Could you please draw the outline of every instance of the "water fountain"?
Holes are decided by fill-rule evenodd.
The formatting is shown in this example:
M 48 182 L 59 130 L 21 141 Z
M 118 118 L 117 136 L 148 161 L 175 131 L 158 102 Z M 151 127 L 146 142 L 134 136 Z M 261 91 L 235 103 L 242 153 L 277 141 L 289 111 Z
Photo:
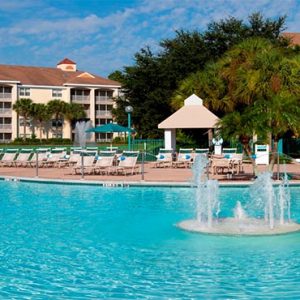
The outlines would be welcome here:
M 75 127 L 75 138 L 74 145 L 82 147 L 82 148 L 86 146 L 86 141 L 90 139 L 91 135 L 91 133 L 87 133 L 86 130 L 90 129 L 92 127 L 91 122 L 92 121 L 77 121 Z
M 200 155 L 196 157 L 193 169 L 193 185 L 196 189 L 196 219 L 186 220 L 179 223 L 178 227 L 185 230 L 195 232 L 211 234 L 232 235 L 268 235 L 281 234 L 300 231 L 300 224 L 291 221 L 290 212 L 290 196 L 288 179 L 286 174 L 278 188 L 274 187 L 270 172 L 261 173 L 250 188 L 250 200 L 243 207 L 240 201 L 237 201 L 232 217 L 219 218 L 220 208 L 218 180 L 208 180 L 204 175 L 209 160 L 204 156 Z

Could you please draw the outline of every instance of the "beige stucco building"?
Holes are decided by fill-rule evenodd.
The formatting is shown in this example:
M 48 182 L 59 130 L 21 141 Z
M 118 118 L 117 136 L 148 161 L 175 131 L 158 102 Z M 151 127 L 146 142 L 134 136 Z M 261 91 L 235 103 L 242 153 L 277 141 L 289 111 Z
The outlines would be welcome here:
M 114 98 L 118 96 L 121 88 L 120 83 L 86 72 L 77 70 L 76 63 L 66 58 L 57 64 L 56 68 L 36 67 L 8 65 L 0 65 L 0 142 L 9 142 L 18 136 L 22 138 L 24 122 L 20 117 L 18 120 L 16 112 L 12 108 L 17 99 L 25 98 L 29 98 L 35 103 L 46 103 L 53 99 L 58 99 L 70 103 L 77 103 L 83 106 L 87 116 L 91 121 L 93 125 L 105 124 L 112 121 L 112 115 L 111 111 L 114 105 Z M 54 129 L 55 126 L 54 121 L 50 124 L 49 137 L 54 137 L 73 138 L 74 132 L 69 122 L 62 120 L 60 133 L 58 135 Z M 108 134 L 96 134 L 94 138 L 98 141 L 109 141 L 112 135 Z M 33 124 L 27 123 L 27 137 L 31 137 Z M 44 138 L 46 134 L 44 131 Z

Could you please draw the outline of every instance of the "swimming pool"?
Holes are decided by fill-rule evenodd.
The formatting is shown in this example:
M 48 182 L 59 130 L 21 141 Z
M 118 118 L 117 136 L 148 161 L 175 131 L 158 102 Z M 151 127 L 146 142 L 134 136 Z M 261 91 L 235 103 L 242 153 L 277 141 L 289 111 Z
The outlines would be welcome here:
M 69 299 L 105 299 L 109 298 L 132 299 L 148 299 L 235 298 L 284 298 L 296 299 L 300 297 L 300 233 L 287 235 L 266 237 L 230 237 L 195 234 L 182 231 L 175 226 L 177 222 L 195 216 L 194 189 L 188 188 L 106 188 L 94 186 L 84 186 L 1 181 L 0 227 L 1 233 L 0 246 L 0 298 Z M 222 188 L 221 197 L 224 209 L 221 213 L 225 215 L 230 212 L 236 200 L 247 201 L 247 188 L 235 187 L 233 188 Z M 300 223 L 300 187 L 291 187 L 292 203 L 292 218 Z

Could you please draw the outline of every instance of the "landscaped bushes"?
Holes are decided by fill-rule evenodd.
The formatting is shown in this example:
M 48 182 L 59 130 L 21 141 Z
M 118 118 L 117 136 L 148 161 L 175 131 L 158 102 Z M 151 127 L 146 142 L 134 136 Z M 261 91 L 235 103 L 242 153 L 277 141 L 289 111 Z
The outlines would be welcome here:
M 70 140 L 72 139 L 55 138 L 49 139 L 39 139 L 33 138 L 35 139 L 29 139 L 17 138 L 11 143 L 9 144 L 14 145 L 71 145 L 74 143 Z

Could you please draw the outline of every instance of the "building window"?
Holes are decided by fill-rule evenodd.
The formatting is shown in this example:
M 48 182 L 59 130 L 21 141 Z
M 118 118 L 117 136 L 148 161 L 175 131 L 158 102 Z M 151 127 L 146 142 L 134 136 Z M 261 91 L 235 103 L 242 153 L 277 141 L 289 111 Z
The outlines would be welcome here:
M 62 96 L 62 89 L 52 89 L 52 97 L 55 98 L 61 98 Z
M 19 96 L 30 96 L 30 88 L 26 88 L 23 87 L 19 88 Z
M 52 126 L 53 127 L 62 127 L 63 125 L 63 120 L 61 119 L 55 120 L 57 119 L 53 119 L 51 120 Z

